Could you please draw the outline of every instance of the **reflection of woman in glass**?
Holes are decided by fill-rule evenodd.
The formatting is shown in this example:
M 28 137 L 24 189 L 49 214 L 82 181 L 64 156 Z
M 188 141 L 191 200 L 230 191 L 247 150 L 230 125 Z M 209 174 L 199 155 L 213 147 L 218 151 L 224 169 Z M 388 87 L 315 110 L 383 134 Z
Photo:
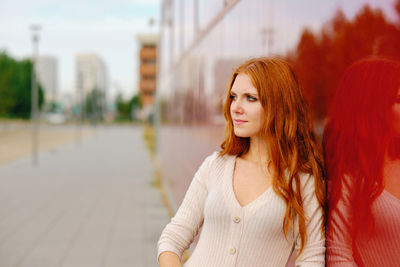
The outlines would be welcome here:
M 400 135 L 400 63 L 384 59 L 365 59 L 350 66 L 342 78 L 331 108 L 330 117 L 324 132 L 325 157 L 327 170 L 328 184 L 329 215 L 327 233 L 327 266 L 392 266 L 400 266 L 400 163 L 399 159 L 400 149 L 399 145 Z
M 201 226 L 202 229 L 198 243 L 192 255 L 184 266 L 244 266 L 285 266 L 294 248 L 299 251 L 295 266 L 325 266 L 325 239 L 323 231 L 324 215 L 322 207 L 325 195 L 324 184 L 322 176 L 322 161 L 320 151 L 296 77 L 287 63 L 278 59 L 261 58 L 248 61 L 242 65 L 233 73 L 224 107 L 224 114 L 227 121 L 225 141 L 221 144 L 222 150 L 207 157 L 197 172 L 176 215 L 165 228 L 158 243 L 158 258 L 161 266 L 180 266 L 180 258 L 184 250 L 188 248 Z

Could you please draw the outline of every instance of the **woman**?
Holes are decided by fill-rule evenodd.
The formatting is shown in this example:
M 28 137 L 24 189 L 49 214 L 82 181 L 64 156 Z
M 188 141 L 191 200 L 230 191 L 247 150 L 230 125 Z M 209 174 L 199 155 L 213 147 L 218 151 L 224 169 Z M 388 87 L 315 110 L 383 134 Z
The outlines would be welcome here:
M 247 61 L 235 70 L 232 76 L 224 107 L 224 115 L 227 121 L 225 141 L 221 145 L 222 150 L 207 157 L 195 175 L 182 203 L 175 216 L 163 231 L 158 244 L 158 253 L 160 266 L 180 266 L 180 258 L 184 250 L 188 248 L 202 226 L 202 231 L 197 245 L 192 255 L 184 266 L 219 266 L 285 266 L 294 248 L 299 251 L 296 261 L 296 266 L 325 266 L 324 212 L 322 208 L 325 194 L 322 170 L 323 165 L 319 147 L 294 73 L 284 60 L 269 58 L 258 58 Z
M 324 143 L 328 182 L 329 218 L 327 232 L 327 266 L 372 266 L 389 267 L 400 266 L 400 146 L 400 63 L 385 59 L 372 58 L 359 61 L 348 68 L 343 76 L 339 85 L 330 110 L 329 119 L 324 132 Z

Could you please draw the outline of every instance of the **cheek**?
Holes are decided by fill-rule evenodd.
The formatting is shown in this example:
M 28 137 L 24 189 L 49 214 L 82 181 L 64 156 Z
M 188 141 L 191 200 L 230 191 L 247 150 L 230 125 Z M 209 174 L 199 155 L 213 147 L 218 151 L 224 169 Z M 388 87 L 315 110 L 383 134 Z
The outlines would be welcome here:
M 265 118 L 265 113 L 262 107 L 259 107 L 255 112 L 255 116 L 261 125 L 262 123 L 263 125 Z

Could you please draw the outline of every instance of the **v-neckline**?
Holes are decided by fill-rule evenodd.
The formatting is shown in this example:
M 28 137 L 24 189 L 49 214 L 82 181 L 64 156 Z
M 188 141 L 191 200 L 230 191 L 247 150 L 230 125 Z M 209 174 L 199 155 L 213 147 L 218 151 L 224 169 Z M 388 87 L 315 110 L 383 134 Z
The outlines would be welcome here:
M 230 179 L 229 183 L 230 187 L 230 191 L 236 205 L 241 209 L 246 209 L 251 207 L 252 206 L 253 206 L 264 198 L 264 196 L 268 194 L 272 189 L 272 185 L 270 186 L 262 193 L 253 200 L 246 204 L 247 205 L 242 206 L 238 200 L 235 193 L 234 188 L 233 182 L 234 180 L 234 176 L 236 165 L 236 160 L 238 156 L 236 154 L 233 158 L 233 162 L 231 168 Z

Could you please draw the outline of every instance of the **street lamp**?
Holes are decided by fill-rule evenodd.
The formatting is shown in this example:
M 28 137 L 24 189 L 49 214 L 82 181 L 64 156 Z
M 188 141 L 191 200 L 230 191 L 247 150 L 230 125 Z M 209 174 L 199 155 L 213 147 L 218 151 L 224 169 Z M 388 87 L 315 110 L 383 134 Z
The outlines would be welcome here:
M 31 77 L 32 81 L 31 100 L 31 114 L 32 136 L 32 161 L 34 166 L 38 166 L 38 139 L 39 123 L 38 100 L 37 70 L 38 54 L 39 32 L 41 28 L 40 25 L 31 25 L 30 28 L 32 35 L 33 52 L 32 57 L 32 70 Z

